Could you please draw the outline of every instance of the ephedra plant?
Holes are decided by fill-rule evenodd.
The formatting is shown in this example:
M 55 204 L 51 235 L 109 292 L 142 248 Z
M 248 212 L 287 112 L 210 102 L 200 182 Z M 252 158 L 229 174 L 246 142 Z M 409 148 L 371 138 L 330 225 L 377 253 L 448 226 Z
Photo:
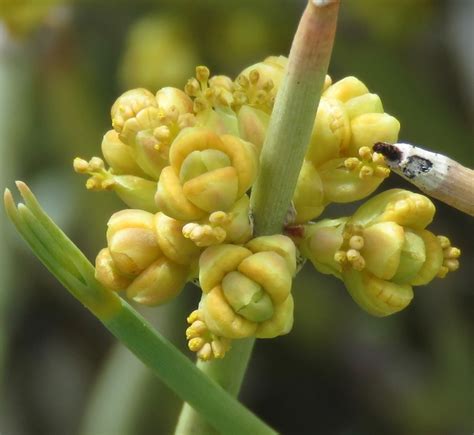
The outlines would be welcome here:
M 222 75 L 212 75 L 208 68 L 200 65 L 182 89 L 167 87 L 158 90 L 132 89 L 119 96 L 111 109 L 112 128 L 102 137 L 102 158 L 74 159 L 75 172 L 88 175 L 86 186 L 89 190 L 113 190 L 125 203 L 124 209 L 112 215 L 107 224 L 106 245 L 97 255 L 94 266 L 44 212 L 24 182 L 16 184 L 25 202 L 16 206 L 9 190 L 4 193 L 7 213 L 33 251 L 66 288 L 100 320 L 131 351 L 186 402 L 175 433 L 210 433 L 210 426 L 224 434 L 257 434 L 276 433 L 236 400 L 256 338 L 267 339 L 290 333 L 293 323 L 292 281 L 307 258 L 319 272 L 341 279 L 353 300 L 370 314 L 381 317 L 396 313 L 412 302 L 415 288 L 458 269 L 460 252 L 446 236 L 436 235 L 428 229 L 436 210 L 428 196 L 400 189 L 387 190 L 366 200 L 352 215 L 324 220 L 324 208 L 331 203 L 346 203 L 361 200 L 372 194 L 391 173 L 383 155 L 373 151 L 375 143 L 396 143 L 400 128 L 398 120 L 384 111 L 380 97 L 354 76 L 333 80 L 327 73 L 336 27 L 338 1 L 308 1 L 288 58 L 274 55 L 244 69 L 235 79 Z M 187 318 L 188 326 L 183 332 L 198 361 L 196 365 L 151 327 L 127 302 L 156 306 L 178 297 L 187 282 L 193 282 L 202 299 Z

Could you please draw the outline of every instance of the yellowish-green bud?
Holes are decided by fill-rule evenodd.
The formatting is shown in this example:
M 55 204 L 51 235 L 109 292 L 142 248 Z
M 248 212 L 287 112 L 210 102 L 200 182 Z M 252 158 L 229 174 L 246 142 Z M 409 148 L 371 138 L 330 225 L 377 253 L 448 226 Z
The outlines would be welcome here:
M 256 108 L 244 104 L 240 109 L 238 113 L 238 120 L 239 134 L 241 138 L 253 144 L 260 154 L 260 152 L 264 142 L 269 122 L 270 116 L 265 112 Z
M 222 282 L 222 289 L 225 297 L 236 313 L 240 314 L 247 319 L 256 322 L 262 322 L 271 318 L 273 314 L 273 305 L 269 296 L 265 293 L 260 285 L 248 278 L 243 274 L 237 271 L 232 271 L 225 276 Z
M 394 143 L 397 141 L 400 128 L 400 124 L 397 119 L 385 113 L 364 113 L 351 120 L 351 138 L 347 152 L 351 155 L 357 155 L 359 149 L 364 146 L 371 148 L 375 143 L 380 142 Z
M 219 135 L 227 134 L 238 135 L 238 124 L 236 115 L 231 109 L 218 107 L 214 109 L 209 107 L 205 107 L 197 111 L 195 118 L 195 126 L 200 127 L 207 128 L 212 130 Z
M 164 87 L 159 90 L 156 94 L 156 100 L 158 107 L 166 113 L 175 110 L 181 115 L 192 112 L 193 108 L 193 104 L 191 100 L 188 95 L 181 90 L 177 88 L 171 87 Z
M 368 93 L 369 91 L 365 84 L 355 77 L 351 76 L 348 76 L 331 85 L 324 93 L 324 97 L 331 98 L 338 100 L 344 103 L 352 99 Z
M 163 170 L 161 174 L 155 199 L 161 210 L 169 216 L 182 221 L 198 221 L 214 211 L 229 211 L 251 186 L 256 176 L 258 167 L 258 158 L 257 153 L 253 145 L 234 136 L 228 135 L 219 136 L 209 129 L 193 128 L 182 132 L 173 143 L 170 149 L 170 165 Z
M 119 139 L 118 134 L 115 130 L 110 130 L 104 135 L 101 146 L 103 156 L 115 174 L 137 175 L 142 177 L 146 175 L 136 162 L 133 148 L 125 144 Z
M 207 248 L 199 259 L 200 273 L 199 277 L 201 287 L 204 293 L 200 307 L 203 320 L 212 333 L 230 339 L 248 337 L 254 335 L 261 338 L 268 338 L 288 333 L 292 325 L 293 300 L 291 294 L 291 281 L 296 269 L 296 253 L 294 244 L 288 237 L 278 235 L 255 238 L 244 247 L 235 245 L 223 244 Z
M 325 88 L 318 109 L 309 146 L 305 159 L 307 163 L 303 165 L 294 198 L 296 213 L 296 222 L 301 223 L 318 216 L 327 204 L 333 202 L 342 203 L 355 201 L 370 195 L 390 173 L 383 156 L 372 151 L 372 147 L 377 141 L 396 142 L 400 126 L 399 122 L 393 117 L 383 112 L 383 108 L 380 98 L 375 94 L 371 94 L 363 83 L 354 77 L 347 77 Z
M 143 88 L 137 88 L 125 92 L 116 100 L 111 109 L 111 113 L 112 125 L 117 132 L 121 134 L 127 121 L 135 117 L 142 109 L 149 107 L 156 107 L 157 105 L 154 95 L 149 91 Z
M 303 227 L 304 232 L 303 237 L 296 240 L 301 253 L 312 262 L 315 268 L 322 273 L 327 274 L 332 274 L 339 278 L 342 270 L 341 264 L 345 262 L 346 258 L 346 253 L 340 249 L 344 241 L 343 232 L 347 218 L 339 219 L 325 219 L 316 223 L 311 223 Z
M 200 252 L 198 248 L 182 236 L 182 224 L 160 213 L 155 215 L 142 210 L 127 209 L 114 214 L 109 221 L 107 235 L 108 247 L 102 250 L 99 254 L 96 261 L 96 277 L 103 285 L 112 290 L 119 291 L 124 290 L 129 298 L 136 302 L 148 305 L 155 305 L 163 303 L 177 295 L 191 276 Z
M 294 206 L 297 213 L 296 216 L 295 223 L 304 223 L 319 216 L 324 210 L 326 203 L 324 196 L 324 187 L 319 173 L 311 162 L 305 160 L 299 175 L 293 199 Z

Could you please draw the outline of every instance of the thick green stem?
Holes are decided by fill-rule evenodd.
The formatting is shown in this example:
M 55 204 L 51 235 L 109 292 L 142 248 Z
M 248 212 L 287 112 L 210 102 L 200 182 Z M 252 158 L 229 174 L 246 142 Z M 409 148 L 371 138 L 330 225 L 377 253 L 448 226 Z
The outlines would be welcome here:
M 263 235 L 280 233 L 291 202 L 312 130 L 314 121 L 330 59 L 335 34 L 339 1 L 309 1 L 301 20 L 291 48 L 285 77 L 277 96 L 262 151 L 260 163 L 260 173 L 252 190 L 251 203 L 255 221 L 256 235 Z
M 333 46 L 339 4 L 339 0 L 309 1 L 299 24 L 290 53 L 286 74 L 276 99 L 261 157 L 260 173 L 252 189 L 251 202 L 256 225 L 255 235 L 275 234 L 281 232 L 291 201 L 311 133 Z M 255 340 L 251 338 L 244 341 L 235 341 L 231 350 L 222 361 L 197 362 L 198 367 L 234 395 L 238 394 L 248 363 Z M 211 429 L 189 405 L 185 404 L 178 423 L 176 435 L 206 435 L 212 433 Z

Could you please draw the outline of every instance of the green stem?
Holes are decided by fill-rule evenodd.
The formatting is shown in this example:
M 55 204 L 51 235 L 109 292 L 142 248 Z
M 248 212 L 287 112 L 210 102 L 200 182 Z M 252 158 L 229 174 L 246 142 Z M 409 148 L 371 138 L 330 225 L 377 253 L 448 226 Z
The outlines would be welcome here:
M 251 201 L 253 214 L 255 218 L 255 236 L 280 233 L 289 208 L 311 133 L 332 50 L 336 27 L 339 4 L 339 0 L 321 1 L 309 1 L 299 24 L 290 52 L 286 74 L 276 99 L 261 156 L 259 177 L 252 189 Z M 197 366 L 205 373 L 229 391 L 233 395 L 237 396 L 245 374 L 255 340 L 251 338 L 244 341 L 235 341 L 231 350 L 222 361 L 198 362 Z M 206 435 L 213 432 L 196 411 L 185 403 L 177 426 L 176 435 Z
M 273 430 L 266 425 L 211 379 L 203 374 L 191 361 L 161 335 L 136 311 L 116 294 L 107 290 L 93 277 L 94 271 L 92 264 L 85 262 L 82 253 L 49 218 L 41 208 L 33 194 L 24 183 L 16 183 L 26 203 L 16 207 L 10 191 L 5 191 L 5 207 L 10 219 L 38 257 L 61 283 L 103 323 L 111 333 L 130 349 L 144 364 L 181 398 L 191 404 L 213 428 L 227 434 L 249 433 L 254 434 L 276 434 Z
M 315 0 L 309 2 L 302 17 L 291 48 L 286 74 L 276 99 L 262 151 L 260 162 L 260 174 L 252 189 L 251 204 L 255 220 L 256 235 L 262 235 L 280 233 L 291 202 L 308 143 L 312 132 L 314 121 L 330 59 L 335 34 L 339 1 L 324 2 Z M 317 6 L 318 2 L 325 5 Z
M 236 340 L 233 344 L 231 350 L 226 354 L 225 358 L 206 362 L 198 360 L 196 366 L 207 376 L 215 381 L 231 395 L 236 396 L 239 392 L 252 351 L 255 342 L 255 338 L 246 338 L 248 339 Z M 184 403 L 174 435 L 203 434 L 209 435 L 215 433 L 196 411 L 188 403 Z

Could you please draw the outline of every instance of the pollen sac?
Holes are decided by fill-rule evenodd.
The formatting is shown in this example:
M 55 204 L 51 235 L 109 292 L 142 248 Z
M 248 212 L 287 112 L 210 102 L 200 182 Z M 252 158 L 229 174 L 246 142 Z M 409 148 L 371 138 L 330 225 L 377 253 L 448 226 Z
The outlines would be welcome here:
M 291 293 L 292 278 L 296 270 L 296 252 L 294 244 L 288 237 L 281 235 L 254 238 L 244 246 L 225 244 L 209 247 L 201 255 L 199 262 L 199 279 L 203 294 L 199 309 L 200 315 L 208 330 L 217 336 L 229 339 L 235 339 L 253 336 L 260 338 L 270 338 L 288 333 L 291 329 L 293 321 L 293 299 Z
M 226 135 L 219 136 L 209 129 L 195 127 L 184 130 L 171 145 L 170 152 L 170 165 L 162 170 L 155 199 L 159 209 L 169 216 L 182 221 L 191 222 L 202 220 L 217 211 L 229 212 L 238 200 L 242 198 L 255 180 L 258 168 L 258 160 L 257 153 L 253 145 L 240 139 L 236 136 Z
M 436 236 L 425 228 L 433 220 L 435 209 L 433 203 L 425 196 L 400 189 L 392 189 L 370 199 L 358 209 L 352 217 L 333 220 L 326 220 L 304 226 L 304 236 L 297 240 L 302 253 L 309 258 L 317 269 L 323 273 L 329 273 L 343 280 L 347 289 L 353 298 L 363 309 L 376 316 L 385 316 L 399 311 L 407 306 L 413 297 L 413 286 L 426 285 L 436 277 L 444 277 L 447 272 L 457 270 L 459 263 L 460 249 L 451 246 L 450 240 L 443 236 Z
M 396 142 L 400 127 L 399 122 L 393 117 L 385 113 L 380 99 L 376 94 L 372 94 L 362 82 L 354 77 L 347 77 L 326 87 L 322 95 L 315 120 L 309 146 L 296 188 L 294 201 L 297 214 L 295 223 L 301 223 L 319 216 L 327 205 L 332 202 L 343 203 L 359 200 L 373 193 L 390 172 L 382 155 L 372 152 L 372 147 L 377 141 Z
M 161 304 L 176 296 L 187 282 L 199 256 L 199 249 L 182 235 L 182 223 L 168 217 L 161 213 L 153 214 L 139 209 L 127 209 L 114 214 L 109 221 L 107 235 L 107 248 L 102 249 L 99 253 L 96 260 L 96 278 L 106 287 L 114 291 L 125 291 L 128 298 L 145 305 L 156 305 Z

